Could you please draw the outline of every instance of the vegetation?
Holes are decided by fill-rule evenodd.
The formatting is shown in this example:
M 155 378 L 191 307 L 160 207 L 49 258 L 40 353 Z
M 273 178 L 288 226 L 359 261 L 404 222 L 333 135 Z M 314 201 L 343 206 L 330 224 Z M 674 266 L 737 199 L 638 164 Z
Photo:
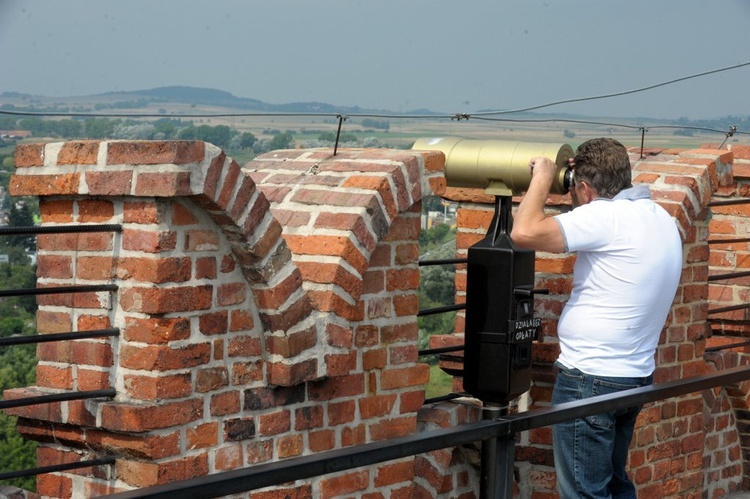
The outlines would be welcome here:
M 8 255 L 10 262 L 0 264 L 0 290 L 33 288 L 36 284 L 36 268 L 30 264 L 30 259 L 26 253 L 36 245 L 33 236 L 15 235 L 0 238 L 0 254 Z M 0 348 L 0 395 L 5 389 L 34 385 L 36 372 L 36 354 L 34 345 L 17 345 Z M 15 429 L 16 418 L 0 413 L 0 470 L 15 471 L 31 468 L 36 465 L 36 442 L 24 440 Z M 8 297 L 0 299 L 0 337 L 35 335 L 35 322 L 36 302 L 33 296 L 24 297 Z M 8 226 L 27 226 L 33 224 L 33 215 L 27 203 L 22 202 L 9 204 Z M 34 477 L 9 480 L 5 483 L 34 491 L 35 483 Z
M 420 284 L 418 292 L 420 310 L 455 304 L 455 265 L 431 265 L 420 267 Z M 444 223 L 439 223 L 420 233 L 420 260 L 441 260 L 455 257 L 455 229 Z M 429 348 L 429 338 L 433 335 L 453 334 L 456 311 L 418 317 L 419 335 L 419 349 Z M 451 390 L 452 378 L 437 367 L 438 356 L 430 356 L 422 359 L 431 364 L 430 382 L 426 388 L 426 396 L 430 397 L 447 393 Z M 431 196 L 423 201 L 423 211 L 436 211 L 441 205 L 441 198 Z

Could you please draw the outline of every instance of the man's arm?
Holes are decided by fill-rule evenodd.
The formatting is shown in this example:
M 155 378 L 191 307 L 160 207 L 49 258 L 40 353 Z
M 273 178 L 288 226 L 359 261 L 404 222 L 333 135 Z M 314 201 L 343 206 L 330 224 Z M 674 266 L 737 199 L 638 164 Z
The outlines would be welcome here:
M 565 242 L 561 229 L 555 220 L 544 213 L 544 207 L 557 171 L 557 166 L 548 158 L 537 157 L 531 160 L 532 178 L 528 189 L 519 205 L 515 216 L 511 233 L 511 240 L 521 248 L 537 251 L 560 253 L 565 251 Z

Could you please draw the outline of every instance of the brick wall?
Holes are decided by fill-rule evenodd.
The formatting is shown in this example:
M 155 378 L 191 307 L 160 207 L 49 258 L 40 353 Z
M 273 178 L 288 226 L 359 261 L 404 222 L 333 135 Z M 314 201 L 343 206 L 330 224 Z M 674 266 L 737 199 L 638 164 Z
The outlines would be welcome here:
M 417 362 L 417 267 L 420 200 L 432 190 L 460 203 L 457 244 L 459 256 L 484 236 L 493 213 L 493 199 L 476 191 L 447 188 L 441 174 L 443 154 L 377 150 L 277 150 L 241 167 L 214 146 L 200 142 L 84 142 L 20 145 L 11 184 L 12 194 L 39 196 L 43 225 L 107 223 L 122 224 L 122 232 L 39 235 L 39 286 L 116 283 L 119 291 L 41 297 L 37 324 L 40 334 L 117 327 L 119 337 L 41 344 L 37 386 L 5 392 L 6 399 L 38 394 L 113 387 L 118 392 L 114 400 L 63 402 L 7 410 L 19 417 L 19 432 L 40 442 L 40 466 L 106 455 L 116 456 L 116 465 L 41 476 L 38 491 L 49 497 L 83 497 L 166 482 L 478 420 L 482 414 L 475 400 L 423 405 L 427 367 Z M 707 344 L 729 340 L 710 335 L 709 308 L 745 301 L 745 281 L 707 284 L 708 275 L 745 268 L 746 243 L 708 244 L 709 238 L 747 233 L 747 206 L 708 209 L 711 200 L 748 195 L 744 169 L 750 165 L 747 150 L 718 151 L 709 147 L 693 151 L 652 151 L 643 161 L 633 155 L 635 181 L 650 183 L 656 199 L 677 219 L 685 244 L 684 275 L 658 349 L 657 383 L 746 363 L 743 348 L 704 355 Z M 630 459 L 633 476 L 645 497 L 717 497 L 740 486 L 744 474 L 743 454 L 749 452 L 747 386 L 732 386 L 647 405 L 639 419 Z M 466 446 L 279 487 L 271 496 L 318 497 L 477 497 L 477 446 Z M 514 404 L 513 411 L 549 406 L 557 350 L 556 321 L 569 291 L 574 255 L 537 254 L 537 286 L 551 290 L 536 300 L 536 315 L 544 319 L 541 338 L 534 346 L 534 380 L 530 391 Z M 517 489 L 520 497 L 555 498 L 550 429 L 544 428 L 517 435 Z M 462 343 L 463 317 L 458 314 L 455 335 L 433 338 L 432 346 Z M 460 265 L 456 276 L 457 302 L 465 300 L 466 269 Z M 566 196 L 551 196 L 550 212 L 570 209 Z
M 51 296 L 39 299 L 38 327 L 41 334 L 115 327 L 121 332 L 115 339 L 84 339 L 40 345 L 37 386 L 5 392 L 7 399 L 52 392 L 115 387 L 116 399 L 63 402 L 13 409 L 20 433 L 41 443 L 37 459 L 42 466 L 106 455 L 116 456 L 115 466 L 40 476 L 38 492 L 49 497 L 83 497 L 163 483 L 326 450 L 411 434 L 417 430 L 417 410 L 422 406 L 429 367 L 417 362 L 418 238 L 422 196 L 430 191 L 429 177 L 439 186 L 440 172 L 428 172 L 437 154 L 394 151 L 276 151 L 241 167 L 214 146 L 200 142 L 85 142 L 19 145 L 11 194 L 39 196 L 43 225 L 105 223 L 122 224 L 122 232 L 39 236 L 39 286 L 115 283 L 118 291 Z M 276 496 L 315 497 L 412 497 L 415 463 L 410 458 L 280 488 Z

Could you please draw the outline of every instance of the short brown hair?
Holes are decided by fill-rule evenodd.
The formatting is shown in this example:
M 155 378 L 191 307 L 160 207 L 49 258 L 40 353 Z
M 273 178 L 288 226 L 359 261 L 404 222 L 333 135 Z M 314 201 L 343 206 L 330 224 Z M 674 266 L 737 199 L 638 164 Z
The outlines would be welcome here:
M 575 181 L 585 181 L 591 185 L 600 197 L 607 198 L 612 198 L 621 191 L 632 186 L 632 173 L 628 154 L 626 149 L 619 141 L 609 138 L 597 138 L 586 141 L 578 147 L 574 160 Z

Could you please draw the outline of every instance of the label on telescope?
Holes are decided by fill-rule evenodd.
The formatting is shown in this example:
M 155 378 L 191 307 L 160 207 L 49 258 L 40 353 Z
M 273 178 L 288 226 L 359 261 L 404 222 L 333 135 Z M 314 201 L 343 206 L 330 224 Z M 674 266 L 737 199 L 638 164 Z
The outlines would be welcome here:
M 538 330 L 541 325 L 541 318 L 529 318 L 509 321 L 509 343 L 529 342 L 537 339 L 538 335 Z

